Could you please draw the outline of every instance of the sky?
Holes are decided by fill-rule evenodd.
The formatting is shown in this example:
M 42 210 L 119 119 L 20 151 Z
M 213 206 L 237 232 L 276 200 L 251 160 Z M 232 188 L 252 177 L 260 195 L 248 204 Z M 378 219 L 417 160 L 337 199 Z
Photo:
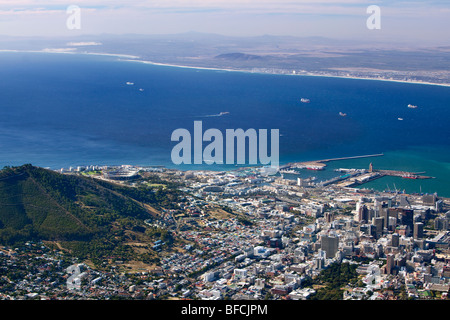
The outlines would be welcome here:
M 276 35 L 286 35 L 306 37 L 313 36 L 336 38 L 423 42 L 447 45 L 450 43 L 450 0 L 254 0 L 86 0 L 0 0 L 0 35 L 19 36 L 44 36 L 51 37 L 109 33 L 107 34 L 168 34 L 190 32 L 201 32 L 235 36 Z M 369 29 L 366 21 L 371 18 L 374 12 L 367 13 L 367 8 L 375 4 L 380 10 L 376 21 L 380 28 Z M 71 7 L 80 9 L 77 11 L 67 11 Z

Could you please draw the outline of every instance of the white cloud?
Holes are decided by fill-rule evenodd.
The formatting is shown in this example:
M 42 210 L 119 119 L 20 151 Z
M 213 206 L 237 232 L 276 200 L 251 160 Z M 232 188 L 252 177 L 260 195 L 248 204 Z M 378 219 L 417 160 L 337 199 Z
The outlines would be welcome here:
M 66 44 L 69 46 L 93 46 L 102 45 L 102 43 L 98 42 L 70 42 Z

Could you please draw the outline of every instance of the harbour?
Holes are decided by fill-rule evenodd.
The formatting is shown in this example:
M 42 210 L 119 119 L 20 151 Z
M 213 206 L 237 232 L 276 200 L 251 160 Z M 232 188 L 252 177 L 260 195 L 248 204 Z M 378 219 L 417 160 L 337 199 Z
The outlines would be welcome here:
M 395 177 L 399 177 L 405 179 L 434 179 L 435 177 L 424 175 L 425 171 L 419 172 L 415 172 L 396 170 L 378 169 L 374 169 L 371 162 L 368 169 L 342 168 L 336 169 L 334 170 L 345 174 L 316 183 L 322 186 L 326 186 L 333 185 L 338 187 L 347 188 L 358 187 L 368 182 L 388 176 Z M 385 155 L 382 153 L 377 154 L 373 154 L 354 156 L 334 158 L 320 160 L 301 162 L 290 163 L 285 165 L 281 168 L 280 172 L 287 173 L 294 171 L 294 169 L 325 170 L 327 162 L 362 158 L 379 157 Z

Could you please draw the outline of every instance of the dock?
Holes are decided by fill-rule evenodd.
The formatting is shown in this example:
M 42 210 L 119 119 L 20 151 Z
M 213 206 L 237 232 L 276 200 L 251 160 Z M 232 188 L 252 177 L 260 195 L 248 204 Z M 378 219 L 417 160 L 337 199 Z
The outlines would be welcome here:
M 380 172 L 382 175 L 387 176 L 394 176 L 411 179 L 432 179 L 436 177 L 429 176 L 420 175 L 426 172 L 416 172 L 418 173 L 402 171 L 390 170 L 376 170 L 376 172 Z
M 420 173 L 415 173 L 403 171 L 389 170 L 374 170 L 370 172 L 365 172 L 359 173 L 349 174 L 335 178 L 322 182 L 322 185 L 326 186 L 327 185 L 333 184 L 339 187 L 352 187 L 359 186 L 365 183 L 387 176 L 392 176 L 399 177 L 407 179 L 432 179 L 436 177 L 420 175 Z
M 377 157 L 385 155 L 382 153 L 379 154 L 373 154 L 367 155 L 353 156 L 345 157 L 335 158 L 329 159 L 319 160 L 316 162 L 328 162 L 333 161 L 346 160 L 362 158 Z
M 362 158 L 377 157 L 382 156 L 385 154 L 382 153 L 378 154 L 374 154 L 364 155 L 354 156 L 335 158 L 307 161 L 303 162 L 299 162 L 289 163 L 285 165 L 280 167 L 280 169 L 296 168 L 300 168 L 313 167 L 317 169 L 324 169 L 326 166 L 326 162 L 355 159 Z

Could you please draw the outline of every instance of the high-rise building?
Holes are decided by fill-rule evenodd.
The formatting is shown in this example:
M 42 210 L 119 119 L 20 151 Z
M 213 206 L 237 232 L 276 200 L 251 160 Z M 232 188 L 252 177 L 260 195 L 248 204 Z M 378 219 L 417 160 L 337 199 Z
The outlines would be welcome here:
M 400 239 L 400 235 L 396 233 L 393 233 L 391 237 L 391 246 L 394 247 L 398 247 L 400 242 L 399 243 Z
M 380 211 L 383 206 L 385 203 L 384 201 L 388 198 L 382 197 L 375 197 L 374 200 L 374 208 L 378 211 Z
M 439 213 L 440 212 L 442 212 L 444 207 L 444 203 L 443 200 L 437 200 L 435 204 L 435 211 Z
M 448 230 L 449 226 L 449 219 L 448 219 L 444 217 L 437 217 L 434 221 L 434 225 L 435 229 L 440 230 Z
M 363 205 L 363 203 L 361 199 L 359 199 L 356 203 L 356 207 L 354 213 L 354 220 L 356 221 L 360 221 L 360 212 L 361 208 Z
M 322 257 L 318 257 L 314 259 L 313 258 L 314 263 L 314 267 L 318 270 L 322 270 L 325 266 L 325 259 Z
M 326 212 L 325 214 L 325 218 L 327 223 L 331 223 L 334 219 L 334 213 L 332 212 Z
M 403 225 L 408 227 L 408 230 L 412 231 L 414 222 L 414 212 L 412 209 L 398 208 L 388 208 L 382 210 L 382 215 L 385 219 L 387 229 L 391 231 L 395 229 L 396 225 Z
M 376 230 L 376 234 L 377 238 L 381 235 L 382 235 L 384 227 L 384 218 L 382 217 L 376 217 L 372 219 L 372 224 L 374 225 Z
M 321 238 L 321 248 L 326 254 L 326 258 L 333 258 L 338 250 L 339 238 L 334 236 L 322 235 Z
M 423 223 L 419 222 L 417 222 L 414 224 L 414 228 L 413 235 L 414 239 L 419 239 L 423 238 Z
M 409 227 L 411 231 L 413 230 L 414 220 L 414 211 L 410 209 L 408 209 L 398 208 L 398 216 L 399 222 L 401 225 L 405 225 Z
M 390 231 L 395 231 L 395 230 L 397 226 L 397 218 L 395 217 L 389 217 L 388 220 L 389 221 L 387 225 L 388 225 L 389 232 Z
M 369 208 L 368 211 L 367 222 L 370 222 L 372 219 L 373 218 L 378 216 L 376 210 L 373 208 Z
M 397 208 L 383 208 L 381 212 L 381 216 L 384 218 L 384 228 L 385 228 L 390 231 L 393 231 L 395 228 L 397 224 L 397 219 L 398 215 Z
M 393 254 L 388 254 L 387 257 L 386 270 L 386 274 L 392 274 L 395 264 L 395 258 Z
M 366 205 L 362 205 L 359 209 L 358 216 L 358 221 L 361 222 L 368 222 L 369 220 L 369 211 Z

